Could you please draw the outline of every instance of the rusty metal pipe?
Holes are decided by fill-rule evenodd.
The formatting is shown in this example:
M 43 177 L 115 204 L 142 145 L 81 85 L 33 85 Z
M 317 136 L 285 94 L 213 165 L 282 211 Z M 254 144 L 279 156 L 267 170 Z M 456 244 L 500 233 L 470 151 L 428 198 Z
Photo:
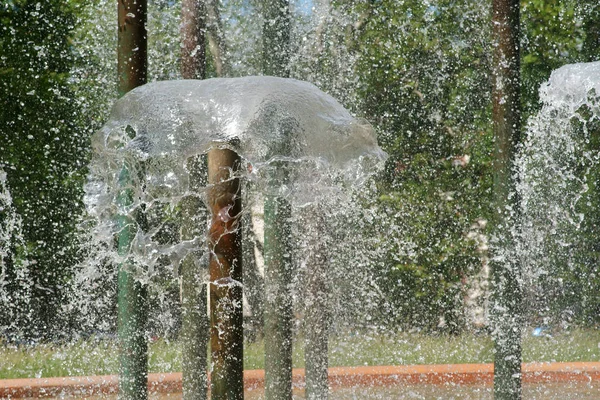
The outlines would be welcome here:
M 210 254 L 209 269 L 210 274 L 211 350 L 212 369 L 211 380 L 211 399 L 216 400 L 234 400 L 243 399 L 243 345 L 242 252 L 241 215 L 242 209 L 240 179 L 235 176 L 240 167 L 241 159 L 237 153 L 229 149 L 216 148 L 208 152 L 208 202 L 211 213 L 211 224 L 208 236 Z
M 146 83 L 147 81 L 147 33 L 146 29 L 147 17 L 147 0 L 118 0 L 118 40 L 117 44 L 118 60 L 118 92 L 119 98 L 131 90 Z

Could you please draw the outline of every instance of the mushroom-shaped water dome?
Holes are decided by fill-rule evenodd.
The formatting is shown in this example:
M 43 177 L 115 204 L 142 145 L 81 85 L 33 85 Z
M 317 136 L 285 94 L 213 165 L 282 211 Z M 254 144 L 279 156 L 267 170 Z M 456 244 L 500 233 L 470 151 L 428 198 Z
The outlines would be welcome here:
M 109 221 L 117 212 L 115 200 L 122 189 L 119 174 L 125 164 L 129 171 L 129 189 L 133 191 L 133 204 L 117 213 L 132 213 L 139 205 L 149 210 L 155 203 L 175 205 L 192 190 L 197 194 L 203 191 L 202 187 L 190 187 L 188 165 L 190 158 L 207 152 L 211 147 L 227 147 L 236 151 L 248 166 L 240 171 L 253 181 L 253 188 L 274 190 L 297 205 L 315 201 L 338 183 L 363 181 L 387 155 L 378 147 L 373 128 L 365 121 L 356 119 L 333 98 L 309 83 L 296 80 L 272 77 L 245 77 L 224 79 L 166 81 L 152 83 L 134 89 L 115 103 L 109 121 L 92 139 L 93 156 L 86 196 L 87 208 L 101 220 Z M 285 170 L 285 178 L 273 185 L 273 172 Z
M 149 190 L 153 187 L 165 189 L 154 191 L 154 196 L 167 195 L 174 198 L 187 189 L 186 160 L 193 155 L 204 153 L 210 148 L 217 145 L 231 147 L 244 159 L 255 176 L 267 170 L 274 161 L 286 161 L 294 165 L 292 182 L 305 187 L 307 182 L 323 181 L 322 170 L 335 171 L 352 180 L 361 180 L 386 156 L 378 146 L 373 128 L 365 121 L 354 118 L 339 102 L 310 83 L 289 79 L 263 76 L 223 79 L 164 81 L 148 84 L 134 89 L 114 104 L 109 121 L 93 138 L 94 161 L 92 165 L 91 178 L 113 187 L 125 159 L 144 160 L 144 184 Z
M 125 126 L 130 126 L 137 136 L 126 145 L 150 156 L 156 155 L 177 154 L 184 157 L 205 151 L 216 142 L 237 142 L 236 151 L 251 163 L 264 163 L 275 157 L 294 158 L 317 158 L 341 168 L 348 162 L 364 156 L 383 157 L 372 128 L 366 121 L 357 120 L 333 98 L 309 83 L 291 79 L 264 76 L 226 79 L 166 81 L 151 83 L 135 89 L 115 103 L 109 122 L 95 137 L 94 144 L 96 153 L 109 148 L 120 148 L 124 137 L 122 133 Z

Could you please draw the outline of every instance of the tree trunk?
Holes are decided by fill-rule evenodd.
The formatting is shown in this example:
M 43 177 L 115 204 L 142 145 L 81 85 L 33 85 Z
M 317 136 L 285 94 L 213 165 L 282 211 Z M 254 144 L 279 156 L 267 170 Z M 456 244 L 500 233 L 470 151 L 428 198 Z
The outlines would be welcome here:
M 227 76 L 229 72 L 229 64 L 226 57 L 227 50 L 219 9 L 219 0 L 207 0 L 207 9 L 208 23 L 207 28 L 209 48 L 212 56 L 217 76 L 222 77 Z
M 290 38 L 291 26 L 291 18 L 289 6 L 289 0 L 264 0 L 262 4 L 264 21 L 263 30 L 263 65 L 262 72 L 266 75 L 272 76 L 289 77 Z
M 119 0 L 118 7 L 118 93 L 119 98 L 129 91 L 146 83 L 147 79 L 147 38 L 146 33 L 147 11 L 147 0 Z
M 519 203 L 515 190 L 514 162 L 520 138 L 520 95 L 519 24 L 520 5 L 518 0 L 493 0 L 493 7 L 493 116 L 495 145 L 494 166 L 494 199 L 495 215 L 494 228 L 497 242 L 492 264 L 494 287 L 494 305 L 493 310 L 495 354 L 494 395 L 496 400 L 521 399 L 521 336 L 522 290 L 520 280 L 520 261 L 516 246 L 519 215 L 518 209 Z

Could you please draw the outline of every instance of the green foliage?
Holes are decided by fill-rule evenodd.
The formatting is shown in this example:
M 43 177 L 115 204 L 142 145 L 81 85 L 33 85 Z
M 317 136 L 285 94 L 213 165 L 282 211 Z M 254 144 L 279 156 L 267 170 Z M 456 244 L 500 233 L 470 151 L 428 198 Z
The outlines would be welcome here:
M 568 0 L 554 1 L 540 0 L 522 1 L 521 19 L 522 23 L 522 55 L 521 59 L 523 119 L 526 120 L 529 115 L 539 110 L 539 86 L 549 78 L 551 71 L 565 64 L 582 60 L 580 54 L 584 33 L 577 10 L 584 2 Z
M 360 60 L 357 67 L 361 82 L 363 113 L 373 119 L 381 133 L 380 140 L 390 157 L 385 175 L 380 183 L 381 205 L 389 208 L 405 229 L 400 233 L 412 246 L 413 251 L 403 255 L 389 254 L 385 281 L 388 293 L 397 310 L 400 322 L 435 330 L 443 316 L 446 329 L 458 331 L 464 322 L 461 310 L 465 279 L 480 269 L 482 261 L 473 243 L 467 236 L 471 225 L 479 218 L 485 218 L 489 213 L 491 139 L 489 125 L 489 67 L 487 41 L 488 12 L 486 8 L 467 1 L 401 2 L 382 0 L 357 5 L 368 16 L 356 39 Z
M 583 22 L 581 28 L 584 33 L 584 38 L 581 51 L 581 61 L 589 62 L 600 60 L 600 4 L 593 0 L 583 0 L 578 2 L 577 12 Z
M 381 272 L 385 292 L 397 311 L 397 322 L 435 330 L 441 317 L 446 321 L 445 328 L 455 331 L 463 325 L 462 302 L 471 276 L 480 271 L 486 255 L 472 239 L 474 222 L 491 219 L 491 162 L 493 143 L 490 113 L 491 85 L 490 77 L 491 47 L 491 2 L 450 1 L 382 0 L 337 2 L 339 8 L 349 8 L 359 17 L 352 26 L 352 46 L 358 57 L 355 74 L 358 78 L 360 112 L 375 123 L 380 132 L 379 140 L 390 156 L 385 173 L 380 180 L 380 206 L 390 215 L 394 215 L 402 229 L 400 233 L 410 251 L 398 247 L 388 253 L 386 265 Z M 593 1 L 522 1 L 522 42 L 521 57 L 523 122 L 540 108 L 538 93 L 540 85 L 549 78 L 551 71 L 565 64 L 593 59 L 599 49 L 593 45 L 599 40 L 596 16 L 600 8 Z M 583 283 L 575 270 L 564 281 L 569 282 L 571 292 L 584 293 L 579 289 Z
M 27 250 L 27 265 L 31 280 L 29 288 L 12 287 L 12 302 L 1 307 L 23 307 L 22 312 L 16 314 L 22 321 L 1 321 L 6 327 L 10 324 L 24 328 L 22 335 L 37 337 L 47 334 L 57 327 L 56 312 L 63 298 L 62 290 L 67 282 L 74 262 L 73 230 L 79 209 L 85 168 L 87 138 L 79 126 L 78 108 L 68 85 L 69 70 L 72 57 L 69 36 L 75 22 L 75 2 L 52 0 L 40 1 L 15 0 L 0 8 L 0 97 L 0 166 L 7 174 L 7 185 L 11 192 L 15 209 L 22 219 L 22 234 Z M 25 261 L 14 258 L 5 261 L 8 275 L 4 279 L 15 283 L 15 265 Z M 31 299 L 19 299 L 20 292 L 31 291 Z

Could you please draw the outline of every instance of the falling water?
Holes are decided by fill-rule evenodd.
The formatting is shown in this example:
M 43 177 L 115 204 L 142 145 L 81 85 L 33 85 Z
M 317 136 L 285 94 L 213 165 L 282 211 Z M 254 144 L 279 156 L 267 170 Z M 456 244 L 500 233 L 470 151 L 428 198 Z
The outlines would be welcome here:
M 136 89 L 114 105 L 109 122 L 93 138 L 94 156 L 86 189 L 86 201 L 93 233 L 89 238 L 89 255 L 75 278 L 73 307 L 81 307 L 81 324 L 107 331 L 114 325 L 114 284 L 106 283 L 114 280 L 115 268 L 124 258 L 133 257 L 138 268 L 136 275 L 158 299 L 155 304 L 164 311 L 151 325 L 160 330 L 152 334 L 162 336 L 178 329 L 171 290 L 177 286 L 179 262 L 191 251 L 205 251 L 203 235 L 182 241 L 179 237 L 179 204 L 184 197 L 194 195 L 206 200 L 204 187 L 191 194 L 187 160 L 216 146 L 234 147 L 243 158 L 244 167 L 241 172 L 245 185 L 245 211 L 251 224 L 246 246 L 252 248 L 262 240 L 262 201 L 267 193 L 288 199 L 293 206 L 298 272 L 295 276 L 297 308 L 302 314 L 302 270 L 312 250 L 307 243 L 316 239 L 333 243 L 327 251 L 332 257 L 328 274 L 332 280 L 333 300 L 345 311 L 335 321 L 343 321 L 349 313 L 356 318 L 365 305 L 378 304 L 355 294 L 366 292 L 365 287 L 373 285 L 373 276 L 357 266 L 373 258 L 362 238 L 353 233 L 363 212 L 356 195 L 386 155 L 377 146 L 373 130 L 366 122 L 355 119 L 332 98 L 306 82 L 270 77 L 250 77 L 197 81 L 172 81 L 158 82 Z M 111 245 L 117 230 L 113 216 L 118 212 L 135 216 L 141 209 L 146 217 L 146 226 L 138 229 L 128 255 L 119 256 Z M 261 307 L 262 253 L 257 251 L 247 270 L 248 282 L 255 282 L 255 286 L 245 285 L 247 306 Z M 117 210 L 115 200 L 119 192 L 118 175 L 125 162 L 132 166 L 132 186 L 135 202 L 126 209 Z M 267 183 L 282 162 L 287 165 L 290 172 L 288 183 L 276 187 Z M 325 221 L 316 232 L 310 214 L 302 210 L 316 206 Z
M 582 310 L 597 310 L 598 304 L 595 294 L 584 289 L 596 279 L 597 254 L 593 236 L 597 229 L 598 164 L 600 159 L 600 148 L 598 144 L 598 135 L 600 75 L 600 62 L 568 65 L 553 72 L 548 82 L 541 87 L 540 96 L 543 106 L 539 114 L 528 122 L 527 139 L 523 147 L 519 170 L 520 178 L 519 192 L 522 197 L 525 268 L 525 276 L 529 308 L 539 315 L 538 324 L 549 324 L 562 323 L 565 327 L 574 322 L 574 315 L 582 316 Z
M 0 334 L 18 342 L 27 336 L 20 328 L 32 319 L 28 312 L 22 312 L 30 307 L 31 293 L 33 286 L 31 274 L 27 259 L 27 248 L 22 236 L 22 219 L 14 208 L 13 201 L 8 185 L 5 172 L 0 168 L 0 308 L 2 312 L 0 319 Z M 16 287 L 20 288 L 19 292 L 11 295 L 10 287 Z
M 99 373 L 115 370 L 113 339 L 116 325 L 116 267 L 123 258 L 115 253 L 113 216 L 119 211 L 135 213 L 144 208 L 147 226 L 138 230 L 129 255 L 138 260 L 136 277 L 150 288 L 151 313 L 146 334 L 151 341 L 158 337 L 176 339 L 181 326 L 179 264 L 187 253 L 203 246 L 203 236 L 183 241 L 179 239 L 180 200 L 189 194 L 187 159 L 218 145 L 243 149 L 245 266 L 245 299 L 247 340 L 260 339 L 260 315 L 263 299 L 263 200 L 273 189 L 264 184 L 275 162 L 283 161 L 295 167 L 292 183 L 275 188 L 276 193 L 293 201 L 294 339 L 302 338 L 312 299 L 305 297 L 310 266 L 320 245 L 328 247 L 327 292 L 320 291 L 330 308 L 330 327 L 321 334 L 336 337 L 330 351 L 333 360 L 349 355 L 358 365 L 373 362 L 364 354 L 374 342 L 391 351 L 376 355 L 381 364 L 422 363 L 431 355 L 406 332 L 429 330 L 433 319 L 444 325 L 443 306 L 461 311 L 466 290 L 474 297 L 472 322 L 482 331 L 486 328 L 487 268 L 487 220 L 459 215 L 461 199 L 469 196 L 454 180 L 432 199 L 413 198 L 409 187 L 395 187 L 390 199 L 369 175 L 382 154 L 375 150 L 374 132 L 327 96 L 312 98 L 316 87 L 296 81 L 297 88 L 313 100 L 286 104 L 296 110 L 310 109 L 298 120 L 281 110 L 281 101 L 261 103 L 263 77 L 247 86 L 239 81 L 207 83 L 206 90 L 182 82 L 156 83 L 133 93 L 130 102 L 118 102 L 107 125 L 94 136 L 96 155 L 86 187 L 88 215 L 80 227 L 82 261 L 66 287 L 70 297 L 61 310 L 71 323 L 64 331 L 109 340 L 83 342 L 77 356 L 88 361 L 107 350 Z M 597 92 L 600 67 L 595 63 L 561 67 L 541 90 L 543 110 L 529 122 L 519 170 L 523 204 L 526 300 L 535 327 L 577 325 L 600 308 L 593 289 L 597 286 L 597 248 L 592 240 L 597 218 L 598 120 Z M 388 41 L 366 43 L 403 64 L 369 64 L 373 73 L 381 71 L 399 76 L 395 112 L 408 118 L 423 112 L 428 137 L 465 141 L 458 146 L 440 147 L 438 164 L 447 164 L 454 177 L 481 161 L 486 148 L 479 117 L 468 109 L 487 96 L 486 53 L 473 50 L 473 61 L 462 58 L 488 39 L 484 27 L 480 33 L 433 44 L 422 66 L 416 53 L 393 53 L 397 40 L 407 46 L 414 36 L 431 39 L 437 32 L 430 24 L 438 15 L 449 16 L 436 29 L 457 21 L 446 7 L 429 7 L 421 22 L 407 10 L 403 24 Z M 302 2 L 296 2 L 291 77 L 313 83 L 352 110 L 360 109 L 361 80 L 355 69 L 361 57 L 351 40 L 368 22 L 379 21 L 377 16 L 359 12 L 361 7 L 316 0 L 312 12 L 303 11 Z M 100 0 L 80 14 L 72 45 L 79 58 L 70 77 L 79 113 L 90 118 L 90 131 L 97 132 L 107 119 L 116 95 L 114 0 Z M 7 181 L 0 174 L 1 263 L 0 284 L 1 329 L 13 330 L 26 307 L 32 283 L 18 214 L 14 210 Z M 254 1 L 222 1 L 221 14 L 228 49 L 229 77 L 260 74 L 260 34 L 263 21 Z M 149 81 L 179 79 L 179 7 L 171 0 L 153 0 L 149 16 Z M 435 254 L 446 258 L 457 240 L 474 242 L 477 270 L 461 281 L 442 282 L 436 271 L 424 271 L 425 277 L 410 291 L 411 279 L 419 277 L 422 260 Z M 115 175 L 125 160 L 139 161 L 134 180 L 135 204 L 120 211 L 115 204 Z M 467 336 L 468 345 L 457 348 L 446 338 L 437 360 L 452 362 L 470 353 L 475 359 L 491 361 L 484 336 Z M 391 141 L 393 135 L 416 135 L 411 124 L 385 125 L 397 116 L 373 114 L 368 117 L 383 127 L 378 137 Z M 288 146 L 281 133 L 301 125 L 311 128 L 296 131 L 289 156 L 272 158 L 273 145 Z M 470 5 L 460 20 L 461 28 L 469 20 L 488 20 L 487 4 Z M 473 97 L 443 99 L 445 81 L 456 78 L 460 93 Z M 308 133 L 325 131 L 341 135 L 342 145 Z M 453 299 L 429 299 L 443 282 Z M 83 370 L 63 359 L 63 374 L 80 375 Z M 173 370 L 180 361 L 177 357 L 160 362 L 158 370 Z M 399 175 L 413 162 L 413 153 L 395 164 Z M 461 238 L 446 236 L 444 223 L 455 223 Z M 450 216 L 432 228 L 430 216 L 440 211 Z M 5 261 L 18 263 L 15 277 L 6 277 Z M 8 281 L 25 290 L 3 297 Z M 547 348 L 543 359 L 554 359 L 561 349 Z M 342 141 L 367 145 L 369 156 Z M 462 263 L 461 255 L 429 265 Z M 373 394 L 373 398 L 421 394 L 417 389 L 409 394 Z M 224 92 L 243 88 L 245 96 L 223 96 Z M 45 375 L 46 365 L 27 372 L 32 376 Z M 436 243 L 418 240 L 437 231 Z M 69 352 L 59 348 L 52 357 L 55 362 Z M 440 397 L 438 387 L 422 389 L 429 394 Z M 407 272 L 390 281 L 389 270 Z M 329 147 L 338 147 L 342 153 L 326 152 Z M 352 128 L 338 130 L 340 121 Z M 194 194 L 204 200 L 204 188 Z M 347 397 L 363 396 L 357 389 Z M 208 94 L 211 84 L 220 89 Z M 485 205 L 475 213 L 485 214 Z

